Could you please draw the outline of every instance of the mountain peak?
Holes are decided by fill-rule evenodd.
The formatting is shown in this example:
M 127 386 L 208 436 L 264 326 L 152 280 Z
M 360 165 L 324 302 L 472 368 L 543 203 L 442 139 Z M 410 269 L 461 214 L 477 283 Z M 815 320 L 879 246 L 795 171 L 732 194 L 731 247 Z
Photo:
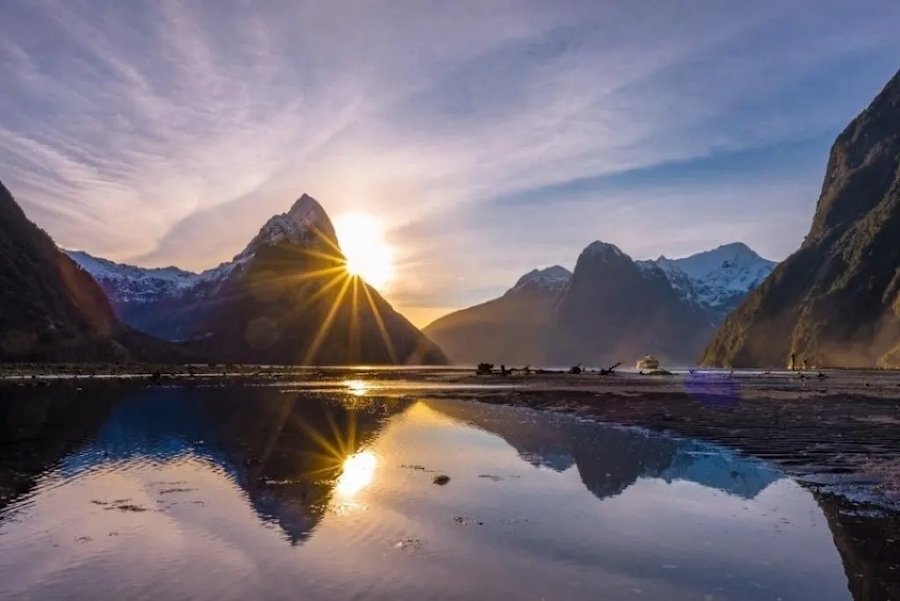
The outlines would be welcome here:
M 249 258 L 262 246 L 272 246 L 282 243 L 307 246 L 320 244 L 324 241 L 327 246 L 338 247 L 337 239 L 332 222 L 322 206 L 311 196 L 304 192 L 293 204 L 288 212 L 273 216 L 266 222 L 255 237 L 240 254 L 235 257 L 235 261 Z
M 767 272 L 774 268 L 775 263 L 762 257 L 743 242 L 734 242 L 718 246 L 713 249 L 677 259 L 672 259 L 662 256 L 657 260 L 657 264 L 677 267 L 692 277 L 697 278 L 704 278 L 727 269 L 753 268 L 760 267 Z
M 756 288 L 774 269 L 775 263 L 761 257 L 743 242 L 734 242 L 678 259 L 669 259 L 663 255 L 655 261 L 638 262 L 646 266 L 655 266 L 662 269 L 673 288 L 686 300 L 717 311 L 726 311 L 734 307 L 750 291 Z
M 318 221 L 323 219 L 328 222 L 328 217 L 320 203 L 310 195 L 303 193 L 293 204 L 286 215 L 295 220 L 306 221 Z
M 535 269 L 522 276 L 516 283 L 512 290 L 521 290 L 525 288 L 537 288 L 554 291 L 562 289 L 568 282 L 572 274 L 567 268 L 557 265 L 541 269 Z
M 616 245 L 598 240 L 593 242 L 585 248 L 582 254 L 585 255 L 585 254 L 601 258 L 616 257 L 627 257 Z

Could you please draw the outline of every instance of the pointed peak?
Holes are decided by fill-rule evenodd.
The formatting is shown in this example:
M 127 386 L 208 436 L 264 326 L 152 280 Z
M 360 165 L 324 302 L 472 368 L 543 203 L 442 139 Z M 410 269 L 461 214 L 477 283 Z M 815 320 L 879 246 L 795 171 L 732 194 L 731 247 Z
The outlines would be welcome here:
M 293 204 L 287 214 L 290 215 L 295 215 L 308 213 L 314 211 L 324 213 L 324 210 L 318 201 L 307 193 L 303 193 Z
M 324 242 L 328 246 L 337 248 L 338 244 L 333 225 L 321 204 L 311 196 L 304 192 L 292 205 L 288 212 L 273 216 L 264 224 L 257 235 L 240 254 L 235 257 L 235 261 L 249 258 L 260 246 L 272 246 L 283 243 L 302 245 L 317 245 Z

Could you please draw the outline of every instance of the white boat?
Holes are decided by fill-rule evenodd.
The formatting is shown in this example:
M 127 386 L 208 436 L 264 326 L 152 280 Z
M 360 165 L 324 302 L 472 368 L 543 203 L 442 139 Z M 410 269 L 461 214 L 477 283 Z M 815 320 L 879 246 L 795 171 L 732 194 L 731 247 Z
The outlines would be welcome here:
M 637 361 L 636 366 L 637 371 L 654 371 L 660 369 L 660 364 L 659 360 L 655 357 L 648 354 L 643 357 Z

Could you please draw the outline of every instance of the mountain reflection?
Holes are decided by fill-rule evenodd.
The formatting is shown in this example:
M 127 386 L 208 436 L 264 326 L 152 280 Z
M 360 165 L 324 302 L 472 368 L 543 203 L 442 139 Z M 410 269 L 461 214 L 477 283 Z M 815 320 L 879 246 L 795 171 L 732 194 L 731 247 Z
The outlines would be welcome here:
M 668 481 L 683 480 L 693 482 L 747 499 L 752 499 L 769 485 L 782 477 L 780 473 L 755 460 L 742 458 L 693 441 L 681 441 L 629 429 L 581 421 L 551 413 L 515 412 L 508 407 L 441 400 L 427 400 L 428 406 L 448 416 L 492 433 L 502 438 L 515 449 L 523 459 L 536 466 L 565 471 L 574 465 L 585 487 L 600 499 L 618 495 L 641 478 L 658 478 Z
M 387 419 L 410 405 L 402 400 L 368 401 L 332 395 L 327 399 L 269 389 L 241 388 L 151 388 L 120 391 L 120 400 L 114 403 L 93 397 L 76 400 L 73 389 L 39 395 L 26 393 L 17 400 L 0 404 L 5 413 L 0 439 L 16 453 L 4 454 L 0 469 L 0 501 L 4 506 L 31 489 L 40 475 L 54 470 L 67 477 L 102 463 L 133 461 L 159 463 L 192 457 L 204 459 L 215 465 L 244 490 L 254 510 L 263 520 L 277 524 L 293 544 L 305 540 L 321 520 L 335 491 L 346 499 L 366 485 L 374 472 L 373 456 L 361 451 L 377 434 Z
M 312 535 L 333 502 L 350 502 L 391 466 L 379 466 L 377 437 L 392 418 L 406 411 L 414 402 L 406 400 L 369 398 L 367 385 L 358 382 L 342 393 L 291 392 L 265 387 L 170 388 L 123 385 L 93 385 L 80 390 L 65 383 L 47 387 L 6 388 L 0 396 L 0 522 L 13 519 L 9 506 L 26 500 L 51 477 L 71 478 L 83 472 L 132 465 L 200 460 L 236 484 L 259 519 L 277 527 L 291 544 L 300 544 Z M 501 437 L 530 465 L 560 472 L 575 468 L 586 489 L 601 500 L 619 495 L 641 478 L 692 482 L 744 499 L 753 499 L 782 475 L 764 464 L 690 440 L 680 441 L 635 430 L 579 421 L 570 417 L 466 401 L 426 400 L 422 403 L 441 414 Z M 867 522 L 855 516 L 841 500 L 813 492 L 823 509 L 846 567 L 855 599 L 878 598 L 872 591 L 897 590 L 891 561 L 887 561 L 883 534 L 869 535 Z M 898 531 L 896 521 L 891 522 L 891 537 Z

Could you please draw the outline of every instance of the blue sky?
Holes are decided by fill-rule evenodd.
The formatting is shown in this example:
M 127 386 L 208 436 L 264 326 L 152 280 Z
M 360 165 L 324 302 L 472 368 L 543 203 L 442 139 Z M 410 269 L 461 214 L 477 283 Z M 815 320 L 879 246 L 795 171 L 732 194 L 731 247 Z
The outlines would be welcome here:
M 385 295 L 420 324 L 443 311 L 496 296 L 530 268 L 558 263 L 571 267 L 581 249 L 596 238 L 615 243 L 634 257 L 680 256 L 741 239 L 769 258 L 781 259 L 796 248 L 808 228 L 832 140 L 900 67 L 900 2 L 884 1 L 747 2 L 663 1 L 607 2 L 318 2 L 6 0 L 0 4 L 0 177 L 31 215 L 60 245 L 147 266 L 175 264 L 195 269 L 213 266 L 237 253 L 268 216 L 285 210 L 304 191 L 318 198 L 332 217 L 355 211 L 370 212 L 383 221 L 398 258 L 397 276 Z

